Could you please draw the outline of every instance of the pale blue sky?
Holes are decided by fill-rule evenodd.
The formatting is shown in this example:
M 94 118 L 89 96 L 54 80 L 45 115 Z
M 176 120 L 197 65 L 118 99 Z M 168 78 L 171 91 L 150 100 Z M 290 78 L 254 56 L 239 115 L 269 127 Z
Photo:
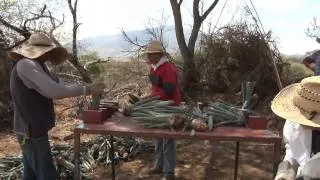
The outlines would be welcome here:
M 119 33 L 119 28 L 123 28 L 126 30 L 134 30 L 143 29 L 149 16 L 159 20 L 163 12 L 168 18 L 167 25 L 173 25 L 173 19 L 169 0 L 84 0 L 80 0 L 78 14 L 79 18 L 79 22 L 84 23 L 80 26 L 79 35 L 80 38 L 90 37 L 100 35 L 110 35 Z M 265 30 L 271 30 L 279 42 L 279 48 L 282 53 L 289 54 L 303 54 L 307 51 L 310 51 L 320 47 L 316 42 L 305 35 L 305 31 L 314 17 L 320 17 L 319 11 L 320 9 L 320 0 L 253 0 L 259 14 Z M 228 0 L 224 11 L 221 17 L 219 25 L 229 23 L 232 19 L 236 20 L 239 15 L 240 10 L 236 11 L 237 7 L 244 7 L 244 0 Z M 183 20 L 185 25 L 192 25 L 192 0 L 184 0 L 182 9 L 183 15 Z M 205 24 L 206 26 L 209 22 L 215 24 L 226 0 L 221 0 Z M 204 0 L 208 5 L 214 0 Z M 245 0 L 249 5 L 251 1 Z

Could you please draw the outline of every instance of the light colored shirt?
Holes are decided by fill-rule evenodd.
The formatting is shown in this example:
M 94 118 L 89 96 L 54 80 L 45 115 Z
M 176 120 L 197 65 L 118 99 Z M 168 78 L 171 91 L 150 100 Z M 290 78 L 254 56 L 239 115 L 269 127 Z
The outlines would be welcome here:
M 33 60 L 27 59 L 25 58 L 16 63 L 17 69 L 17 71 L 18 75 L 21 79 L 25 85 L 27 87 L 35 90 L 42 95 L 48 98 L 53 99 L 60 99 L 68 97 L 73 97 L 78 96 L 84 94 L 84 86 L 76 85 L 66 85 L 62 83 L 64 82 L 58 82 L 54 81 L 50 75 L 46 72 L 45 71 L 41 65 Z M 44 67 L 48 71 L 46 66 Z
M 162 56 L 159 61 L 155 64 L 152 64 L 151 67 L 152 67 L 155 72 L 157 68 L 163 64 L 168 61 L 166 56 Z
M 290 121 L 286 121 L 283 130 L 283 136 L 285 144 L 286 151 L 284 161 L 288 161 L 292 164 L 298 164 L 299 166 L 297 173 L 297 177 L 304 176 L 308 176 L 314 178 L 320 178 L 320 171 L 319 167 L 320 165 L 320 152 L 311 157 L 312 134 L 312 130 L 304 127 L 299 124 Z M 314 165 L 317 164 L 317 166 Z

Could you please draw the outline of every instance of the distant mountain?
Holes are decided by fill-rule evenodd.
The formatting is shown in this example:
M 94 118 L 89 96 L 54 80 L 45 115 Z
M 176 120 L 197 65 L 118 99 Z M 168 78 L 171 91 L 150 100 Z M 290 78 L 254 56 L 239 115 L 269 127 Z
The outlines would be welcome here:
M 119 34 L 113 35 L 107 35 L 92 37 L 87 38 L 80 40 L 80 44 L 83 44 L 85 47 L 86 51 L 80 51 L 83 55 L 87 51 L 96 51 L 100 57 L 117 57 L 126 55 L 125 51 L 130 49 L 129 43 L 125 41 L 123 36 L 120 32 Z M 165 29 L 165 33 L 164 38 L 167 45 L 166 49 L 170 52 L 176 52 L 178 49 L 178 45 L 176 39 L 175 31 L 173 26 Z M 146 30 L 138 30 L 136 31 L 130 31 L 126 32 L 129 37 L 133 39 L 137 38 L 142 40 L 143 41 L 147 42 L 151 37 L 151 36 L 147 34 Z M 185 36 L 189 38 L 190 32 L 190 31 L 186 30 Z

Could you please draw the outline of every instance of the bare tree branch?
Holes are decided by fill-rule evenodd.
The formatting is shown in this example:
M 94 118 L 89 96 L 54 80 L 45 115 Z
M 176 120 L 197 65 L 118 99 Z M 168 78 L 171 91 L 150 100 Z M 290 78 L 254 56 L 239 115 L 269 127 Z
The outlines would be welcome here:
M 200 19 L 199 6 L 200 0 L 194 0 L 193 3 L 193 13 L 194 19 L 200 20 L 201 18 Z
M 32 21 L 38 20 L 42 18 L 51 18 L 48 16 L 44 15 L 46 9 L 46 5 L 44 5 L 44 6 L 40 12 L 40 14 L 35 14 L 34 12 L 34 17 L 31 18 L 24 21 L 24 24 L 22 28 L 26 30 L 27 28 L 27 24 Z
M 99 59 L 97 60 L 90 61 L 86 63 L 85 63 L 84 67 L 86 68 L 93 65 L 97 64 L 106 63 L 112 61 L 110 59 L 104 60 L 106 59 Z
M 174 17 L 175 24 L 175 28 L 176 36 L 180 51 L 183 57 L 188 57 L 190 53 L 187 45 L 185 39 L 183 26 L 182 21 L 180 5 L 177 2 L 177 0 L 170 0 L 171 5 Z M 178 2 L 181 3 L 182 3 L 182 1 Z
M 215 0 L 211 5 L 204 13 L 201 17 L 201 20 L 204 21 L 210 13 L 216 6 L 218 4 L 219 0 Z
M 29 39 L 24 39 L 22 40 L 18 42 L 17 42 L 11 46 L 5 48 L 6 52 L 8 50 L 10 50 L 14 48 L 19 46 L 28 40 Z
M 121 32 L 123 36 L 125 41 L 129 42 L 129 43 L 134 45 L 135 46 L 139 47 L 140 48 L 145 48 L 145 45 L 144 45 L 137 41 L 139 40 L 137 38 L 134 40 L 128 36 L 124 29 L 121 29 Z
M 202 24 L 209 14 L 216 6 L 219 0 L 215 0 L 211 6 L 206 10 L 202 16 L 200 14 L 199 10 L 199 6 L 200 0 L 193 0 L 193 24 L 191 33 L 188 44 L 186 42 L 184 35 L 184 31 L 182 22 L 181 9 L 180 10 L 182 1 L 177 2 L 177 0 L 170 0 L 171 5 L 174 18 L 175 26 L 176 36 L 180 51 L 184 61 L 185 79 L 191 84 L 195 84 L 197 81 L 197 75 L 195 71 L 194 70 L 194 54 L 196 42 Z
M 91 77 L 90 76 L 86 70 L 79 62 L 78 54 L 77 39 L 77 32 L 78 28 L 80 25 L 77 21 L 77 10 L 78 0 L 75 0 L 73 7 L 72 5 L 72 1 L 70 0 L 68 0 L 68 5 L 73 18 L 73 33 L 72 50 L 72 54 L 70 59 L 69 60 L 72 64 L 72 65 L 76 67 L 76 68 L 79 72 L 83 78 L 83 81 L 87 83 L 91 83 L 92 81 Z
M 23 37 L 28 38 L 31 36 L 31 33 L 28 31 L 22 29 L 18 27 L 13 25 L 5 20 L 1 17 L 0 18 L 0 23 L 4 25 L 6 27 L 12 30 L 13 30 L 23 36 Z

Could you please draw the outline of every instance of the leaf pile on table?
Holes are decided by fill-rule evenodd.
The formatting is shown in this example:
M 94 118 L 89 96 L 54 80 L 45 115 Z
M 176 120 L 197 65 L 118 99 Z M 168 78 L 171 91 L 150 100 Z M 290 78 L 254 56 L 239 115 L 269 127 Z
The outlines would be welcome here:
M 80 153 L 81 155 L 80 163 L 82 179 L 91 179 L 90 174 L 97 165 L 107 166 L 111 164 L 111 145 L 109 140 L 109 136 L 97 136 L 96 138 L 87 142 L 81 143 Z M 115 163 L 119 163 L 120 160 L 125 161 L 132 159 L 140 153 L 147 152 L 154 152 L 154 147 L 151 142 L 133 138 L 131 137 L 114 137 L 114 157 Z M 73 179 L 74 161 L 74 153 L 73 146 L 66 144 L 56 144 L 58 145 L 53 145 L 51 149 L 55 164 L 59 175 L 59 179 Z M 10 156 L 0 159 L 0 179 L 11 180 L 20 179 L 23 169 L 22 158 L 21 156 L 15 157 Z
M 254 96 L 252 95 L 254 87 L 254 83 L 245 83 L 245 92 L 242 106 L 236 106 L 220 100 L 215 101 L 217 102 L 208 102 L 206 106 L 202 108 L 198 105 L 188 106 L 184 105 L 178 106 L 173 106 L 174 102 L 170 100 L 168 101 L 163 101 L 158 97 L 152 97 L 150 96 L 141 98 L 132 94 L 129 94 L 129 100 L 122 109 L 123 114 L 127 116 L 131 116 L 134 120 L 141 124 L 146 128 L 151 128 L 170 129 L 174 131 L 180 130 L 185 131 L 185 130 L 206 131 L 216 127 L 229 125 L 236 126 L 243 126 L 246 124 L 247 116 L 254 113 L 251 108 L 253 104 Z

